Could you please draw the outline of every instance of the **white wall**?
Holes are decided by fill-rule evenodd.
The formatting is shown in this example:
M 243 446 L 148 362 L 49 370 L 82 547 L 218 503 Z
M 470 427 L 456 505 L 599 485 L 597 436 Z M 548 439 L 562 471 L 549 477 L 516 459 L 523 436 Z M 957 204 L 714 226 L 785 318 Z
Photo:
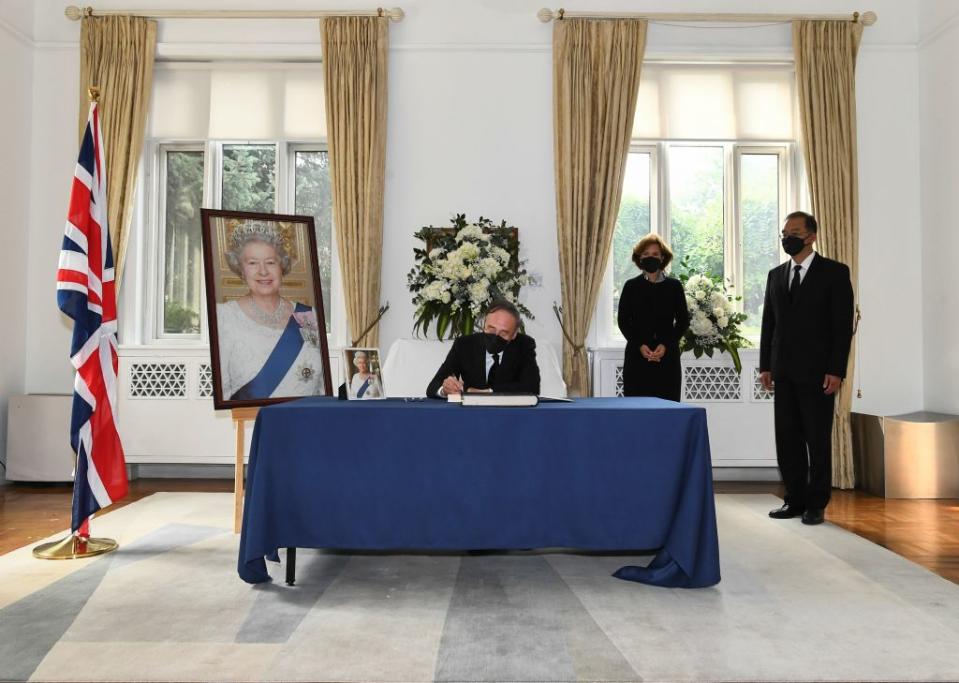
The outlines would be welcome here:
M 959 414 L 959 299 L 955 276 L 959 244 L 956 214 L 956 193 L 959 186 L 959 128 L 956 117 L 959 106 L 959 7 L 956 3 L 939 1 L 922 3 L 924 31 L 919 54 L 920 66 L 923 241 L 923 286 L 925 405 L 929 410 Z
M 506 219 L 520 227 L 524 254 L 544 284 L 527 292 L 527 302 L 538 318 L 528 328 L 535 337 L 558 345 L 561 337 L 549 305 L 559 296 L 553 184 L 550 27 L 535 19 L 542 0 L 488 0 L 481 2 L 438 0 L 403 0 L 406 20 L 391 27 L 390 92 L 383 281 L 383 298 L 393 305 L 382 325 L 381 346 L 411 333 L 412 309 L 404 278 L 412 264 L 412 231 L 425 224 L 443 224 L 454 211 Z M 914 260 L 904 270 L 889 243 L 902 238 L 904 227 L 919 225 L 918 19 L 915 5 L 894 0 L 874 0 L 869 8 L 879 13 L 879 23 L 866 30 L 859 63 L 860 169 L 862 216 L 861 296 L 864 315 L 861 360 L 863 396 L 855 408 L 869 412 L 901 412 L 922 407 L 921 344 L 912 354 L 912 367 L 902 361 L 902 329 L 921 329 L 921 268 Z M 64 20 L 62 1 L 37 1 L 32 189 L 31 196 L 27 390 L 70 391 L 71 373 L 66 358 L 70 332 L 53 305 L 52 285 L 75 148 L 77 24 Z M 160 55 L 189 54 L 212 42 L 219 53 L 245 55 L 316 53 L 318 38 L 314 22 L 168 22 L 161 23 Z M 789 26 L 712 30 L 651 26 L 648 56 L 713 55 L 788 57 L 791 53 Z M 661 1 L 644 3 L 643 10 L 695 11 L 717 10 L 717 2 Z M 841 12 L 849 5 L 831 0 L 794 0 L 788 9 L 801 12 Z M 299 1 L 283 3 L 287 7 L 368 7 L 362 0 Z M 757 0 L 727 0 L 723 11 L 768 12 L 770 4 Z M 100 6 L 157 6 L 156 0 L 117 0 Z M 604 10 L 634 9 L 634 2 L 607 0 Z M 238 2 L 234 6 L 266 7 L 268 3 Z
M 30 138 L 32 99 L 32 16 L 28 2 L 8 2 L 0 6 L 0 90 L 5 94 L 4 103 L 0 110 L 0 149 L 3 153 L 0 169 L 0 204 L 3 208 L 3 226 L 0 230 L 4 260 L 4 293 L 0 300 L 0 318 L 3 322 L 4 333 L 0 337 L 0 419 L 0 461 L 5 462 L 7 405 L 9 396 L 23 392 L 25 351 L 26 301 L 28 284 L 27 251 L 28 200 L 31 159 Z M 4 472 L 0 469 L 0 482 Z

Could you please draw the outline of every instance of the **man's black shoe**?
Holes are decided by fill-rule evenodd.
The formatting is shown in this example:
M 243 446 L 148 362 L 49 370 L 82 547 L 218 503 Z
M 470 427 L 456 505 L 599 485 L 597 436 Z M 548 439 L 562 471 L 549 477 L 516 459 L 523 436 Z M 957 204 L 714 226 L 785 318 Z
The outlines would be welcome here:
M 788 504 L 784 504 L 783 506 L 775 510 L 769 511 L 769 517 L 776 519 L 788 519 L 798 517 L 804 515 L 804 510 L 795 506 L 792 506 Z
M 816 525 L 824 522 L 824 510 L 820 509 L 810 508 L 803 513 L 802 518 L 802 523 L 808 525 Z

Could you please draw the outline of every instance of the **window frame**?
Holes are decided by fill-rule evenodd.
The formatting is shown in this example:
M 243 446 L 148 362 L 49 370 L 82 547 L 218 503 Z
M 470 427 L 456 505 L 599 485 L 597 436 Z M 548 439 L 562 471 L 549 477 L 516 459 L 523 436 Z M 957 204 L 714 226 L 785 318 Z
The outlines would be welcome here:
M 248 140 L 232 139 L 202 140 L 147 139 L 145 149 L 142 235 L 144 239 L 143 257 L 137 265 L 146 271 L 141 313 L 137 316 L 136 329 L 130 329 L 127 338 L 139 340 L 144 346 L 183 348 L 209 348 L 209 340 L 205 287 L 200 290 L 199 333 L 183 334 L 164 332 L 163 299 L 165 286 L 166 195 L 167 154 L 173 151 L 203 152 L 203 182 L 202 207 L 222 207 L 222 192 L 224 147 L 232 145 L 275 145 L 276 188 L 273 212 L 284 213 L 284 207 L 295 208 L 295 152 L 300 151 L 329 151 L 327 140 L 278 139 Z M 341 329 L 345 314 L 340 284 L 340 263 L 334 229 L 331 247 L 332 258 L 330 292 L 331 310 L 326 312 L 330 327 L 328 341 L 331 349 L 344 333 Z
M 676 147 L 722 147 L 724 160 L 723 237 L 724 278 L 734 297 L 743 294 L 744 280 L 743 227 L 741 221 L 741 158 L 743 154 L 776 154 L 779 158 L 779 219 L 781 224 L 792 207 L 799 207 L 803 197 L 798 193 L 801 170 L 797 143 L 793 141 L 769 141 L 690 139 L 647 140 L 633 139 L 628 152 L 650 152 L 650 231 L 661 236 L 667 243 L 671 243 L 671 230 L 669 168 L 670 150 Z M 613 253 L 610 249 L 606 270 L 594 315 L 588 342 L 592 347 L 622 347 L 626 343 L 616 325 L 616 313 L 613 309 Z M 736 309 L 742 313 L 743 301 L 736 301 Z M 780 263 L 788 258 L 780 252 Z M 757 345 L 758 338 L 749 337 Z

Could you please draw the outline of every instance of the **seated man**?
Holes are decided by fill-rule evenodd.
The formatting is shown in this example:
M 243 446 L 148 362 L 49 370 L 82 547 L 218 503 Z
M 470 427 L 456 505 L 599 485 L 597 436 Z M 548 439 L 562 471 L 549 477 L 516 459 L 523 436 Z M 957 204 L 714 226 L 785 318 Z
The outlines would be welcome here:
M 529 336 L 519 333 L 520 314 L 514 305 L 506 301 L 497 301 L 489 308 L 484 321 L 484 332 L 457 338 L 447 357 L 428 386 L 427 397 L 444 398 L 449 394 L 469 392 L 500 392 L 540 394 L 540 375 L 535 352 L 535 341 Z

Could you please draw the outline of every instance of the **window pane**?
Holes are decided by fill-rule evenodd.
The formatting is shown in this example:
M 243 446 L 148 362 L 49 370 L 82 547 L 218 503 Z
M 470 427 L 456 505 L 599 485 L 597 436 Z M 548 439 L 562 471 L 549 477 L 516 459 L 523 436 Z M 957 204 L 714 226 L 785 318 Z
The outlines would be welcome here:
M 618 309 L 619 297 L 625 281 L 639 273 L 632 261 L 632 250 L 636 243 L 650 231 L 650 154 L 646 152 L 630 152 L 627 159 L 621 203 L 615 229 L 613 240 L 613 330 L 615 335 L 620 335 L 615 320 L 615 314 Z
M 221 208 L 227 210 L 262 212 L 275 212 L 276 183 L 276 145 L 223 145 L 222 195 Z
M 168 151 L 165 156 L 166 173 L 165 194 L 165 214 L 163 218 L 165 227 L 165 259 L 163 301 L 163 334 L 195 334 L 199 333 L 200 293 L 203 285 L 202 272 L 200 217 L 203 189 L 203 166 L 204 156 L 202 151 Z
M 673 271 L 677 271 L 679 262 L 688 255 L 692 272 L 724 276 L 724 254 L 723 247 L 724 225 L 724 151 L 722 147 L 675 146 L 669 148 L 669 189 L 670 201 L 671 247 L 674 253 L 674 264 Z
M 759 336 L 767 271 L 779 264 L 779 212 L 779 157 L 775 154 L 743 154 L 740 158 L 740 175 L 741 181 L 740 214 L 742 223 L 744 279 L 744 312 L 749 316 L 743 327 L 743 334 Z
M 330 329 L 330 302 L 332 251 L 332 206 L 328 154 L 324 151 L 296 151 L 295 156 L 295 215 L 310 215 L 314 217 L 317 236 L 317 246 L 327 333 Z

